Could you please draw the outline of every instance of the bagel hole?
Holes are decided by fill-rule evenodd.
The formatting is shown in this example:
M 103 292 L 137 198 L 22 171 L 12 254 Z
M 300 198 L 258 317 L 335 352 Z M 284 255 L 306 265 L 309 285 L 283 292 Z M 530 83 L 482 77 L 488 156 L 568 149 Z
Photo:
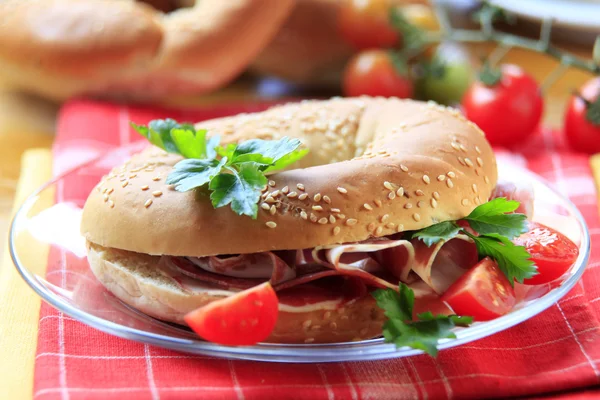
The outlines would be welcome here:
M 177 10 L 183 8 L 190 8 L 195 6 L 197 0 L 135 0 L 148 5 L 158 11 L 165 13 L 169 13 Z

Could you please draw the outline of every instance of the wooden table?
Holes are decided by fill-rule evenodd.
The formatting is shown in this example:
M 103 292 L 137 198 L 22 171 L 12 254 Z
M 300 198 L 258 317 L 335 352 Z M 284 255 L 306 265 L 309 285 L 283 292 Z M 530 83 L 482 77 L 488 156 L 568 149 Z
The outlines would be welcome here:
M 7 231 L 11 208 L 19 173 L 20 156 L 25 149 L 33 147 L 51 147 L 55 121 L 58 105 L 23 95 L 0 91 L 0 237 L 4 237 Z M 171 100 L 166 104 L 177 106 L 197 106 L 232 101 L 250 101 L 270 96 L 264 89 L 264 80 L 241 79 L 228 87 L 212 94 L 193 98 L 180 98 Z M 546 93 L 546 105 L 543 123 L 555 127 L 561 127 L 564 106 L 572 90 L 579 87 L 582 83 L 589 79 L 590 75 L 580 71 L 570 70 Z M 503 61 L 519 64 L 540 81 L 557 65 L 556 61 L 539 54 L 514 49 Z M 276 96 L 289 96 L 314 95 L 314 93 L 304 93 L 287 88 L 283 88 L 282 92 Z M 489 45 L 485 45 L 473 49 L 477 54 L 491 50 Z M 575 53 L 586 54 L 586 50 L 580 50 Z M 0 245 L 0 257 L 3 250 Z

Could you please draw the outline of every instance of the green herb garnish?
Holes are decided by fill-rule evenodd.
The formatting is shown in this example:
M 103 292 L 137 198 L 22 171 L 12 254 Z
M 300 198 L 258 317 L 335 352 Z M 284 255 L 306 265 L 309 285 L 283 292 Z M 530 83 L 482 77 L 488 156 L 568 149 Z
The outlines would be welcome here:
M 456 338 L 455 334 L 450 330 L 456 326 L 466 326 L 473 322 L 473 317 L 451 315 L 453 316 L 438 315 L 434 316 L 431 312 L 422 313 L 417 315 L 417 320 L 413 322 L 414 292 L 404 284 L 400 283 L 398 292 L 392 289 L 378 289 L 372 293 L 379 307 L 384 310 L 384 314 L 388 318 L 383 327 L 383 334 L 386 342 L 393 343 L 398 347 L 407 346 L 424 351 L 433 356 L 438 354 L 437 344 L 439 339 L 448 338 Z
M 510 214 L 518 208 L 520 202 L 514 201 L 509 201 L 504 198 L 496 198 L 475 208 L 467 217 L 463 218 L 478 235 L 475 235 L 462 227 L 455 221 L 448 221 L 436 224 L 410 233 L 410 237 L 421 239 L 428 247 L 442 240 L 447 241 L 461 234 L 469 236 L 475 243 L 480 257 L 488 256 L 496 260 L 501 271 L 505 274 L 512 286 L 515 280 L 521 283 L 525 280 L 537 274 L 537 269 L 530 259 L 530 255 L 523 246 L 517 246 L 510 241 L 528 230 L 525 215 L 516 213 Z
M 172 119 L 151 121 L 147 126 L 131 123 L 132 127 L 154 145 L 168 152 L 182 155 L 185 159 L 177 163 L 165 183 L 175 185 L 175 189 L 182 192 L 204 187 L 207 185 L 213 207 L 217 208 L 230 205 L 233 211 L 240 215 L 247 215 L 255 219 L 257 215 L 259 199 L 263 188 L 267 183 L 266 173 L 282 169 L 304 157 L 308 153 L 307 149 L 299 150 L 300 140 L 286 137 L 276 140 L 267 140 L 253 139 L 237 144 L 219 145 L 220 138 L 216 135 L 207 139 L 206 130 L 196 129 L 190 124 L 181 124 Z

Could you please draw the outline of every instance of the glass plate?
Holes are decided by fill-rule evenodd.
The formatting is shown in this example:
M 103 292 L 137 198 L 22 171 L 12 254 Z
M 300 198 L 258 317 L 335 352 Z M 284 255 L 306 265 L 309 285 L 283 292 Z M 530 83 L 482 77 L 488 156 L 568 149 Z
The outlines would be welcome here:
M 128 339 L 185 352 L 228 358 L 280 362 L 322 362 L 356 360 L 372 360 L 417 355 L 422 351 L 406 348 L 396 349 L 394 345 L 385 344 L 381 338 L 350 343 L 285 345 L 281 344 L 262 344 L 245 347 L 227 347 L 203 341 L 186 328 L 156 320 L 125 305 L 105 290 L 91 273 L 85 258 L 85 243 L 79 232 L 79 220 L 86 197 L 95 184 L 112 166 L 122 163 L 133 152 L 139 150 L 140 145 L 136 144 L 106 154 L 73 169 L 49 182 L 28 198 L 16 214 L 10 230 L 10 249 L 13 260 L 20 274 L 36 293 L 52 306 L 72 317 L 99 330 Z M 476 323 L 469 328 L 456 328 L 456 339 L 440 341 L 439 348 L 444 349 L 461 345 L 496 333 L 529 319 L 554 304 L 570 290 L 582 276 L 589 257 L 590 239 L 584 219 L 572 203 L 545 183 L 541 178 L 522 168 L 500 163 L 500 176 L 513 179 L 519 177 L 528 181 L 533 185 L 535 193 L 535 213 L 533 219 L 560 230 L 578 244 L 580 253 L 576 263 L 561 279 L 549 285 L 531 286 L 518 292 L 519 303 L 512 312 L 492 321 Z M 40 249 L 49 249 L 52 261 L 45 277 L 31 272 L 40 270 Z

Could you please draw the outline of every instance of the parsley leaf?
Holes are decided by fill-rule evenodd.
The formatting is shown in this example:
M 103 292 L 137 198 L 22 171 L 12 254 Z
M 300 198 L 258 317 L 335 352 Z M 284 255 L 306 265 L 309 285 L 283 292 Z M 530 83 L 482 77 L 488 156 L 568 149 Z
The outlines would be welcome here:
M 439 315 L 435 316 L 430 312 L 419 314 L 416 320 L 411 320 L 414 306 L 414 292 L 404 284 L 400 283 L 398 292 L 391 289 L 378 289 L 372 293 L 379 307 L 383 309 L 388 320 L 384 323 L 383 334 L 386 342 L 393 343 L 398 347 L 407 346 L 424 351 L 435 357 L 438 353 L 437 344 L 439 339 L 456 337 L 451 329 L 457 326 L 465 326 L 473 322 L 472 317 L 464 317 Z
M 438 242 L 442 240 L 447 241 L 457 236 L 460 232 L 463 229 L 453 221 L 447 221 L 445 222 L 438 223 L 412 233 L 411 237 L 420 239 L 429 247 Z
M 186 159 L 181 161 L 174 166 L 174 171 L 169 174 L 166 180 L 166 184 L 175 185 L 175 190 L 182 192 L 190 190 L 204 185 L 210 182 L 212 178 L 216 176 L 227 162 L 227 157 L 220 160 L 214 159 Z
M 238 215 L 247 215 L 255 219 L 257 214 L 259 200 L 263 186 L 267 184 L 267 179 L 264 174 L 260 171 L 258 164 L 251 162 L 239 163 L 239 169 L 227 167 L 228 173 L 221 173 L 217 175 L 210 181 L 209 188 L 212 192 L 210 196 L 214 208 L 222 207 L 231 203 L 231 207 Z
M 531 255 L 527 251 L 525 247 L 516 245 L 510 241 L 507 237 L 494 233 L 490 233 L 478 236 L 475 236 L 466 232 L 474 241 L 477 247 L 478 252 L 481 257 L 489 256 L 497 262 L 500 269 L 506 276 L 513 287 L 515 280 L 520 283 L 525 279 L 530 278 L 537 274 L 537 269 L 534 264 L 530 259 Z
M 497 198 L 478 206 L 464 219 L 468 222 L 471 228 L 480 234 L 496 233 L 511 239 L 527 231 L 526 215 L 522 214 L 507 214 L 516 210 L 519 206 L 519 202 L 513 200 L 509 201 L 504 198 Z
M 240 215 L 247 215 L 255 219 L 258 211 L 258 203 L 261 192 L 267 181 L 265 173 L 282 169 L 304 157 L 307 153 L 308 149 L 298 150 L 301 143 L 298 139 L 284 137 L 278 140 L 268 140 L 254 139 L 237 144 L 231 142 L 225 146 L 219 146 L 220 139 L 217 135 L 207 138 L 207 132 L 203 129 L 196 129 L 192 124 L 181 124 L 172 119 L 151 121 L 147 126 L 131 123 L 132 127 L 154 145 L 172 153 L 179 154 L 186 158 L 176 164 L 166 180 L 167 184 L 175 185 L 175 190 L 183 192 L 208 186 L 212 203 L 215 208 L 231 205 L 232 210 Z

